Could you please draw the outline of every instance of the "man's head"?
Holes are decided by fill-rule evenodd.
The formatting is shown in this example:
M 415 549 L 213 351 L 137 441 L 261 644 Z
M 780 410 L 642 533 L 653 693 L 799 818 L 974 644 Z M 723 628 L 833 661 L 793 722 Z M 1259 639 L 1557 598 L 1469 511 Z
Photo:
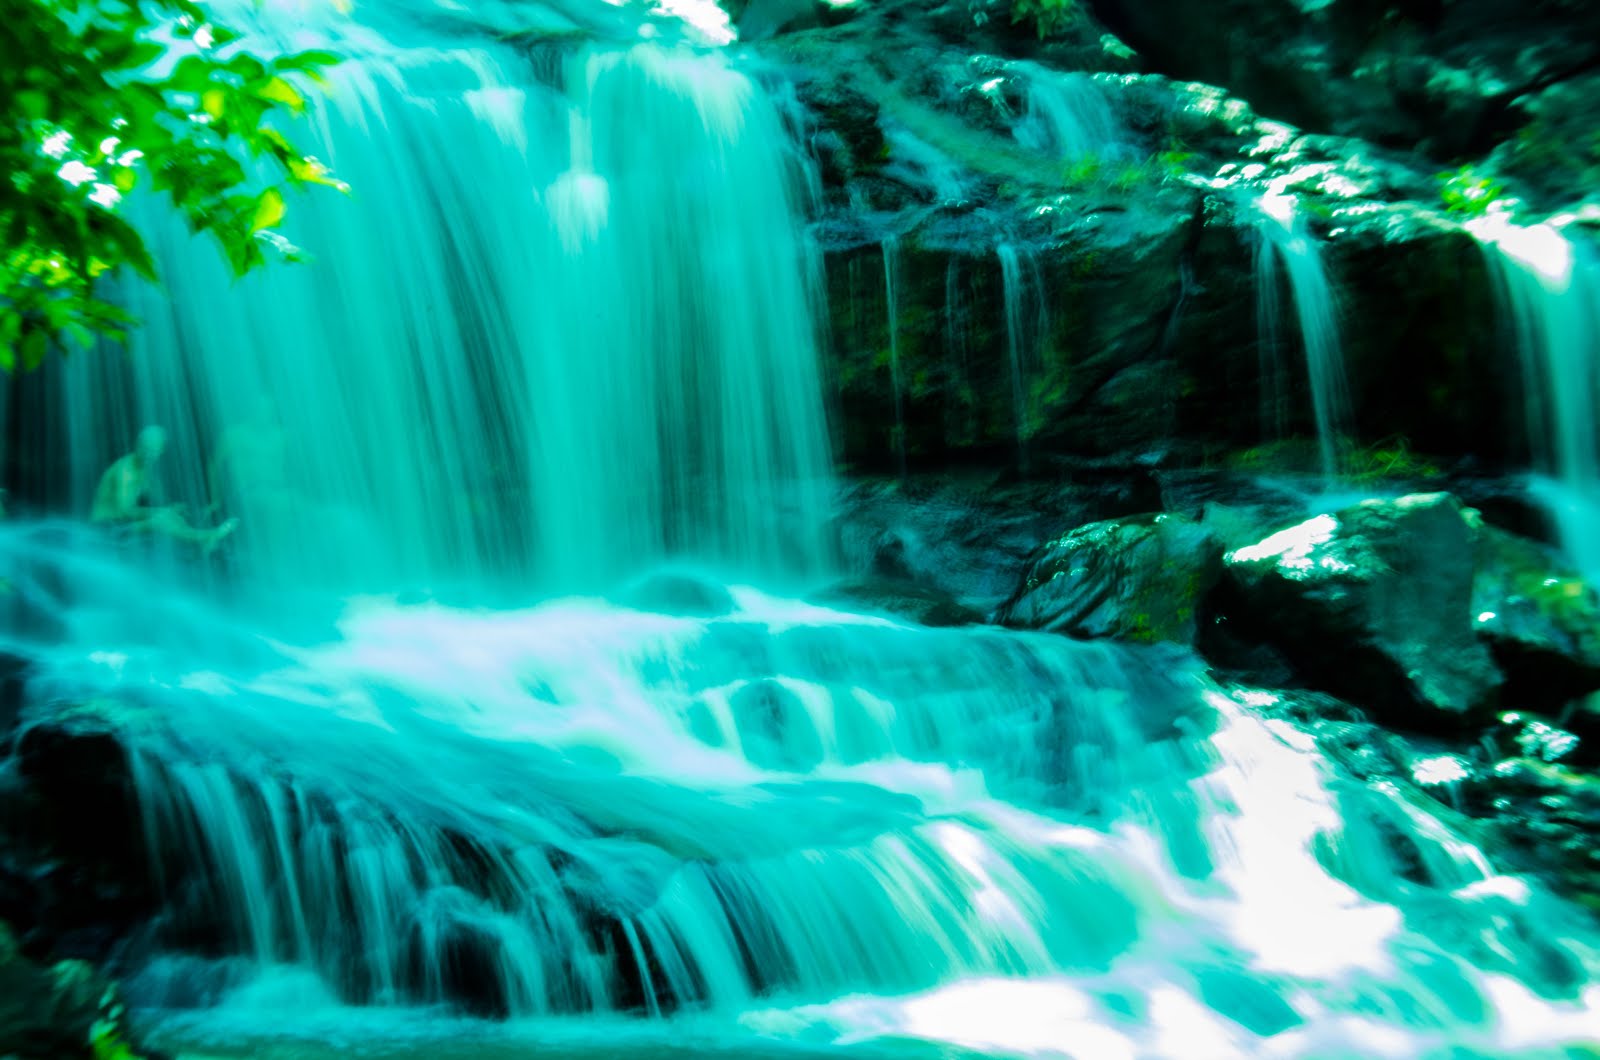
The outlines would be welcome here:
M 166 432 L 160 426 L 150 425 L 141 430 L 136 440 L 135 455 L 143 465 L 150 466 L 157 462 L 163 453 L 166 445 Z

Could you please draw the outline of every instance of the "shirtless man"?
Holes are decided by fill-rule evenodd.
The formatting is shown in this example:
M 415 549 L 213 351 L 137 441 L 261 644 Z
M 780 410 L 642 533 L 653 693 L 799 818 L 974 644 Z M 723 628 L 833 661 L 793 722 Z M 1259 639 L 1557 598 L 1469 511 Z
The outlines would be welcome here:
M 144 530 L 200 545 L 207 554 L 237 527 L 237 519 L 231 519 L 210 530 L 192 527 L 178 512 L 175 506 L 151 507 L 144 503 L 154 481 L 155 466 L 165 449 L 166 435 L 162 427 L 148 426 L 139 433 L 134 451 L 115 461 L 101 477 L 95 493 L 91 514 L 91 522 L 119 526 L 135 530 Z

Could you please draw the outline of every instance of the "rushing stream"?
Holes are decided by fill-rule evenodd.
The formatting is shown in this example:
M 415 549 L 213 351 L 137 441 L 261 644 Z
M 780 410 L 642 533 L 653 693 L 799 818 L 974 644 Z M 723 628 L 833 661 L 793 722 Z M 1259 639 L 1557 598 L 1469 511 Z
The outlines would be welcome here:
M 976 627 L 933 629 L 803 603 L 804 588 L 826 569 L 830 466 L 817 352 L 817 266 L 802 227 L 807 181 L 784 114 L 738 57 L 667 43 L 461 44 L 442 30 L 400 48 L 371 25 L 337 41 L 351 53 L 314 120 L 317 149 L 353 191 L 296 204 L 294 238 L 324 263 L 228 282 L 208 246 L 159 223 L 155 245 L 168 286 L 125 293 L 145 321 L 129 357 L 80 357 L 59 368 L 60 404 L 32 411 L 26 435 L 53 444 L 77 498 L 147 422 L 170 432 L 163 479 L 172 500 L 223 496 L 242 520 L 225 580 L 65 521 L 0 523 L 0 582 L 10 617 L 0 648 L 28 666 L 23 732 L 111 733 L 125 754 L 127 807 L 160 909 L 118 948 L 129 999 L 185 1055 L 718 1056 L 1356 1057 L 1565 1056 L 1594 1039 L 1598 964 L 1591 930 L 1532 882 L 1501 874 L 1433 805 L 1397 783 L 1344 776 L 1302 731 L 1270 718 L 1270 694 L 1215 684 L 1191 653 Z M 1286 268 L 1313 377 L 1327 472 L 1344 415 L 1329 286 L 1301 230 L 1286 216 L 1264 220 L 1263 269 Z M 1079 152 L 1068 117 L 1099 137 L 1110 120 L 1092 82 L 1037 76 L 1027 134 L 1065 159 Z M 1019 460 L 1024 457 L 1026 261 L 1002 247 Z M 885 244 L 885 302 L 896 306 L 896 246 Z
M 328 632 L 276 628 L 242 601 L 225 611 L 97 550 L 78 530 L 44 526 L 6 531 L 6 578 L 41 634 L 5 646 L 32 659 L 31 719 L 119 732 L 165 911 L 130 949 L 132 997 L 165 1016 L 177 1042 L 363 1033 L 378 1041 L 446 1032 L 460 1013 L 509 1018 L 520 1035 L 569 1037 L 611 1056 L 614 1020 L 678 1022 L 729 1047 L 773 1038 L 817 1046 L 910 1037 L 1016 1056 L 1457 1056 L 1456 1045 L 1500 1056 L 1583 1041 L 1593 1009 L 1594 955 L 1559 907 L 1525 882 L 1496 874 L 1480 853 L 1398 787 L 1345 780 L 1292 728 L 1252 717 L 1261 695 L 1213 687 L 1185 654 L 986 629 L 930 630 L 671 576 L 678 614 L 583 597 L 494 611 L 374 599 L 348 604 Z M 602 1016 L 586 1040 L 571 1017 Z

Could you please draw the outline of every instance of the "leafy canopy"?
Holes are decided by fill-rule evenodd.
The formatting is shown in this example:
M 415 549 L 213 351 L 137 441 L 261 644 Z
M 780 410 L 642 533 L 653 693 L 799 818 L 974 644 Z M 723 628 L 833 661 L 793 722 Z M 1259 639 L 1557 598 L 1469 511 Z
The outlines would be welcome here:
M 141 234 L 119 213 L 124 195 L 141 185 L 166 196 L 194 230 L 216 237 L 236 276 L 266 261 L 266 247 L 294 256 L 294 248 L 272 230 L 284 217 L 286 188 L 309 183 L 343 188 L 316 159 L 302 155 L 275 125 L 274 118 L 299 114 L 307 104 L 298 80 L 315 79 L 338 57 L 318 50 L 277 57 L 258 57 L 237 44 L 238 35 L 212 21 L 193 0 L 0 0 L 6 47 L 0 66 L 0 370 L 35 367 L 66 334 L 85 346 L 96 336 L 120 338 L 132 322 L 125 312 L 96 294 L 96 280 L 125 267 L 152 281 L 157 271 Z

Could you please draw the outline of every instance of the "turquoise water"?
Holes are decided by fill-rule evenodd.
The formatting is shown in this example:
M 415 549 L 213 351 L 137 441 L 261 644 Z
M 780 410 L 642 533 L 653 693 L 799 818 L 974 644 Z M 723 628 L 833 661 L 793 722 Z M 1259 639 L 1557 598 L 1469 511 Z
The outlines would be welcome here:
M 1533 484 L 1533 496 L 1544 506 L 1570 558 L 1588 577 L 1600 576 L 1600 433 L 1597 429 L 1596 409 L 1600 404 L 1600 265 L 1585 242 L 1570 240 L 1554 222 L 1520 227 L 1501 214 L 1491 213 L 1473 223 L 1473 230 L 1484 247 L 1496 278 L 1508 337 L 1520 358 L 1531 447 L 1542 473 Z
M 256 32 L 352 50 L 309 132 L 352 193 L 306 204 L 290 237 L 322 260 L 229 286 L 205 246 L 164 228 L 155 241 L 170 286 L 126 295 L 148 321 L 130 357 L 73 359 L 52 428 L 77 497 L 149 421 L 168 428 L 167 494 L 197 504 L 216 494 L 242 521 L 223 563 L 208 568 L 60 522 L 0 525 L 0 575 L 17 616 L 0 645 L 30 663 L 26 724 L 111 729 L 128 753 L 132 796 L 162 909 L 123 949 L 127 995 L 161 1041 L 189 1055 L 574 1056 L 1442 1057 L 1563 1055 L 1592 1041 L 1599 1000 L 1593 927 L 1532 882 L 1502 873 L 1439 806 L 1401 782 L 1346 777 L 1294 726 L 1264 718 L 1272 693 L 1215 684 L 1192 654 L 982 628 L 934 629 L 807 603 L 804 591 L 827 575 L 831 467 L 818 362 L 816 256 L 804 233 L 808 163 L 761 70 L 739 54 L 704 48 L 575 6 L 494 11 L 504 34 L 531 25 L 584 31 L 528 47 L 463 37 L 394 4 L 347 23 L 264 11 Z M 1267 239 L 1290 271 L 1329 448 L 1339 421 L 1331 292 L 1305 234 L 1288 218 Z
M 677 615 L 625 603 L 640 591 L 488 609 L 374 598 L 342 604 L 329 629 L 287 628 L 241 603 L 224 610 L 54 529 L 13 526 L 5 531 L 6 578 L 24 600 L 62 623 L 49 635 L 3 645 L 33 660 L 32 718 L 114 728 L 131 753 L 138 808 L 169 907 L 130 955 L 129 998 L 193 1047 L 287 1038 L 285 1048 L 361 1038 L 406 1055 L 418 1036 L 460 1034 L 456 1012 L 512 1021 L 478 1029 L 489 1038 L 554 1035 L 578 1053 L 654 1055 L 678 1034 L 703 1035 L 734 1056 L 784 1043 L 822 1049 L 914 1040 L 1002 1056 L 1358 1056 L 1553 1055 L 1593 1037 L 1595 953 L 1589 927 L 1528 881 L 1500 874 L 1432 801 L 1395 782 L 1345 780 L 1299 732 L 1255 715 L 1271 694 L 1214 686 L 1186 654 L 978 628 L 937 631 L 676 575 Z M 221 954 L 183 942 L 212 937 Z

